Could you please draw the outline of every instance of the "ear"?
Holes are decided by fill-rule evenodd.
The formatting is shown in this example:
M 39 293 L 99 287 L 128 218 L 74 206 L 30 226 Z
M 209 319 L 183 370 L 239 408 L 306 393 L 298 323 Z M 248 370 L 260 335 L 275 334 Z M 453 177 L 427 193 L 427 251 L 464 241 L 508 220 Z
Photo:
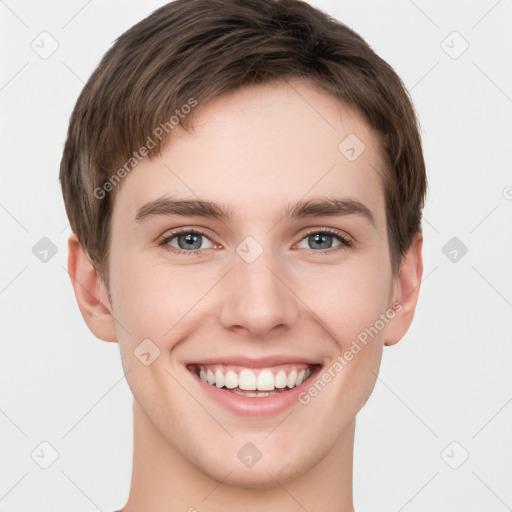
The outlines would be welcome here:
M 423 271 L 422 248 L 423 238 L 421 233 L 416 233 L 413 238 L 411 245 L 403 256 L 399 272 L 395 277 L 394 288 L 394 296 L 393 303 L 397 304 L 395 317 L 389 323 L 386 328 L 384 344 L 390 346 L 396 344 L 407 332 L 412 322 L 417 303 Z
M 106 286 L 88 256 L 76 235 L 72 233 L 68 240 L 68 270 L 80 311 L 87 325 L 93 334 L 98 338 L 105 341 L 117 341 L 117 337 L 114 320 L 111 311 L 112 310 Z

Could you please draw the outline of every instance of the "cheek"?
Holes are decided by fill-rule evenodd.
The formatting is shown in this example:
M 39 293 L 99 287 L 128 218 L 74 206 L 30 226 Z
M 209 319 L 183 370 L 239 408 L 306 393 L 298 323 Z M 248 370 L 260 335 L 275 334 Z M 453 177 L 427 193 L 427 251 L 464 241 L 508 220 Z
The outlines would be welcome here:
M 378 258 L 372 258 L 365 262 L 351 265 L 342 265 L 330 274 L 330 280 L 325 274 L 322 280 L 311 278 L 304 284 L 303 293 L 309 290 L 309 298 L 303 302 L 314 304 L 311 308 L 322 323 L 332 341 L 330 355 L 325 370 L 330 373 L 333 385 L 329 384 L 330 392 L 322 394 L 321 400 L 326 400 L 324 410 L 329 410 L 333 405 L 331 401 L 337 404 L 337 418 L 341 420 L 356 414 L 367 400 L 374 387 L 381 360 L 386 323 L 381 318 L 389 309 L 389 293 L 392 283 L 391 273 L 378 264 Z M 323 292 L 311 286 L 313 282 L 327 282 Z
M 338 345 L 338 349 L 343 351 L 347 349 L 353 339 L 375 324 L 379 319 L 389 308 L 389 297 L 392 284 L 391 273 L 375 262 L 369 261 L 365 264 L 354 263 L 317 271 L 306 279 L 302 278 L 298 294 L 306 305 L 312 310 Z M 379 323 L 379 337 L 383 330 Z
M 171 266 L 135 258 L 129 265 L 127 261 L 112 274 L 113 304 L 115 318 L 124 328 L 118 327 L 118 331 L 123 341 L 131 346 L 146 338 L 153 340 L 163 350 L 169 349 L 174 340 L 179 339 L 180 332 L 201 307 L 202 300 L 215 282 L 215 276 L 206 274 L 188 267 Z

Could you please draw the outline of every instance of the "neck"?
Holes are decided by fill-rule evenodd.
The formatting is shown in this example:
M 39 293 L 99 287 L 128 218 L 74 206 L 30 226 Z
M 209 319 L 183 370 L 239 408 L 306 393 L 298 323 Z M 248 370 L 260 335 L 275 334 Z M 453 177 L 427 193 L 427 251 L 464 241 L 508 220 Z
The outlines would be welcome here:
M 139 512 L 143 511 L 160 512 L 224 512 L 228 510 L 243 510 L 247 512 L 258 512 L 262 510 L 285 512 L 302 512 L 306 510 L 321 510 L 325 512 L 354 512 L 352 500 L 352 479 L 355 420 L 351 422 L 326 456 L 314 467 L 293 480 L 282 482 L 270 479 L 269 488 L 244 488 L 231 486 L 212 478 L 191 464 L 155 428 L 134 400 L 134 443 L 132 477 L 129 499 L 121 512 Z

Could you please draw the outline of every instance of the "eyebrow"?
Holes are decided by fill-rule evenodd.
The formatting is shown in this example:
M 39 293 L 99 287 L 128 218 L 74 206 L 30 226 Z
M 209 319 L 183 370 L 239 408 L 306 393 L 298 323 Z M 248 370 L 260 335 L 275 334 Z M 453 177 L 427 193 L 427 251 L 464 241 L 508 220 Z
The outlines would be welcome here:
M 136 222 L 141 222 L 151 217 L 158 216 L 200 216 L 215 219 L 226 222 L 232 219 L 234 215 L 233 210 L 227 206 L 213 202 L 203 200 L 187 199 L 176 200 L 169 198 L 160 198 L 149 202 L 139 208 L 135 216 Z M 316 198 L 310 200 L 289 204 L 282 208 L 281 213 L 283 219 L 297 219 L 311 217 L 317 217 L 356 215 L 363 217 L 375 227 L 375 220 L 369 208 L 357 200 L 346 198 Z

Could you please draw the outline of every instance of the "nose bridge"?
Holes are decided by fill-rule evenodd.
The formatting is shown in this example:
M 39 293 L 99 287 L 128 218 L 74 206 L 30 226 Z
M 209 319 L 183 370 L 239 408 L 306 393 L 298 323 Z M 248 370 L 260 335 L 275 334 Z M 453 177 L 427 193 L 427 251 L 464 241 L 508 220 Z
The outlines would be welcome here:
M 298 315 L 296 298 L 287 286 L 287 281 L 279 255 L 269 247 L 264 248 L 253 239 L 249 237 L 237 247 L 237 253 L 234 257 L 233 269 L 230 273 L 229 291 L 224 301 L 221 318 L 225 327 L 230 328 L 235 326 L 244 328 L 254 335 L 263 336 L 277 326 L 285 326 L 290 327 L 296 319 Z

